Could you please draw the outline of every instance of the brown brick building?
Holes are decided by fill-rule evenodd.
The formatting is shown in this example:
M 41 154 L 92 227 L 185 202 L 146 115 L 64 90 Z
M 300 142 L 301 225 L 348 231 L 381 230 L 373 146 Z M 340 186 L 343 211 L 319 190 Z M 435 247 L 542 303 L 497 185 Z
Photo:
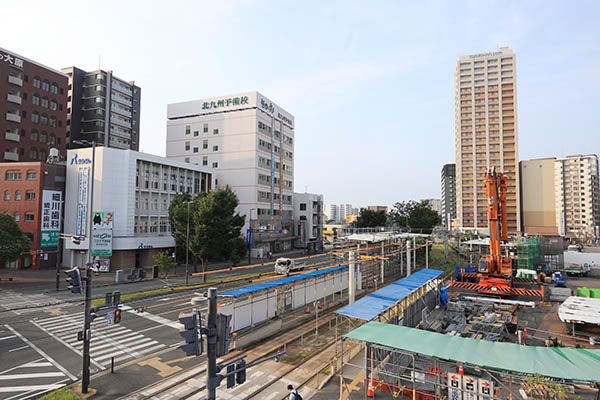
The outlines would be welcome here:
M 4 49 L 0 48 L 0 162 L 29 161 L 45 161 L 50 148 L 57 148 L 60 152 L 61 158 L 65 156 L 67 143 L 66 132 L 68 75 L 52 69 Z
M 13 268 L 49 268 L 56 266 L 57 246 L 46 241 L 43 248 L 41 239 L 42 231 L 60 230 L 62 201 L 64 195 L 65 177 L 65 166 L 48 164 L 37 162 L 22 162 L 0 163 L 0 213 L 12 216 L 23 231 L 30 237 L 32 244 L 31 253 L 16 262 L 4 267 Z M 43 199 L 48 203 L 44 208 Z M 59 192 L 59 197 L 51 198 Z M 53 222 L 51 222 L 53 212 L 54 216 Z

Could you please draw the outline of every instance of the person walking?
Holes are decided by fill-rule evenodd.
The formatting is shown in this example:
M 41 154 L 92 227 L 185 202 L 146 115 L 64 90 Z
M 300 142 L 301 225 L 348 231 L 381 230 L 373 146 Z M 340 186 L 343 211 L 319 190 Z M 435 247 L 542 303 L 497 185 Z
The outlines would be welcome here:
M 287 387 L 288 390 L 290 391 L 289 400 L 303 400 L 297 390 L 296 391 L 290 383 Z

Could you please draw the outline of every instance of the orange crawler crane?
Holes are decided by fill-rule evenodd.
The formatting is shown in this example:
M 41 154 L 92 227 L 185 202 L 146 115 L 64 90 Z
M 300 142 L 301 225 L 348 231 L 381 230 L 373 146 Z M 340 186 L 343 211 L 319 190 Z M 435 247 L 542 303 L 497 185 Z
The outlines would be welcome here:
M 506 243 L 508 239 L 507 228 L 506 197 L 508 178 L 501 173 L 495 171 L 495 167 L 486 169 L 486 186 L 488 218 L 488 223 L 490 235 L 490 255 L 480 259 L 478 271 L 479 277 L 479 284 L 477 289 L 479 293 L 502 294 L 510 294 L 512 286 L 512 262 L 510 258 L 502 255 L 501 244 Z

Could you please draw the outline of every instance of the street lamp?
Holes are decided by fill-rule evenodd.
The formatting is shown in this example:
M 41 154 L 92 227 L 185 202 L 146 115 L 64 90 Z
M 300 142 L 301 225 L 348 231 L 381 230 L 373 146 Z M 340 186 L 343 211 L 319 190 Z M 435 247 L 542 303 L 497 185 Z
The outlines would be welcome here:
M 187 205 L 187 217 L 186 238 L 186 262 L 185 279 L 185 283 L 186 287 L 188 285 L 189 269 L 189 222 L 190 206 L 190 202 L 193 200 L 188 200 L 190 201 L 186 201 Z

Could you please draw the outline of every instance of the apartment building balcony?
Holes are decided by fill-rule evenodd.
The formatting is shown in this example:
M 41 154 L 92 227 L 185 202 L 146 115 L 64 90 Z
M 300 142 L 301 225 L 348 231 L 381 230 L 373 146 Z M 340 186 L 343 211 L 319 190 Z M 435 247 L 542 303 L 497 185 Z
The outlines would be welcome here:
M 132 117 L 132 114 L 130 110 L 125 109 L 125 108 L 120 106 L 113 103 L 111 105 L 111 111 L 113 111 L 121 114 L 127 117 Z
M 7 101 L 17 104 L 22 104 L 22 100 L 20 96 L 8 93 L 7 96 Z
M 5 151 L 4 154 L 4 158 L 5 160 L 14 161 L 19 161 L 19 154 L 16 152 Z
M 16 76 L 10 75 L 8 75 L 8 82 L 21 87 L 23 84 L 23 80 L 20 78 Z
M 114 140 L 110 139 L 112 140 L 109 140 L 109 145 L 112 147 L 123 149 L 129 149 L 130 147 L 130 145 L 126 143 L 124 143 Z
M 20 137 L 18 133 L 8 132 L 9 131 L 5 132 L 5 139 L 7 140 L 16 142 L 20 142 Z
M 19 123 L 21 122 L 21 118 L 18 113 L 7 112 L 6 115 L 6 120 L 14 122 Z
M 126 86 L 115 80 L 112 80 L 112 88 L 120 91 L 130 96 L 132 95 L 132 88 L 128 86 Z
M 114 128 L 111 127 L 110 132 L 113 135 L 117 136 L 130 140 L 131 138 L 131 133 L 127 132 L 126 131 Z
M 126 121 L 125 119 L 119 118 L 114 115 L 111 115 L 111 122 L 115 123 L 127 128 L 131 129 L 132 125 L 131 122 Z
M 112 100 L 113 100 L 128 106 L 131 107 L 132 107 L 132 101 L 129 99 L 117 93 L 112 93 L 111 101 Z

